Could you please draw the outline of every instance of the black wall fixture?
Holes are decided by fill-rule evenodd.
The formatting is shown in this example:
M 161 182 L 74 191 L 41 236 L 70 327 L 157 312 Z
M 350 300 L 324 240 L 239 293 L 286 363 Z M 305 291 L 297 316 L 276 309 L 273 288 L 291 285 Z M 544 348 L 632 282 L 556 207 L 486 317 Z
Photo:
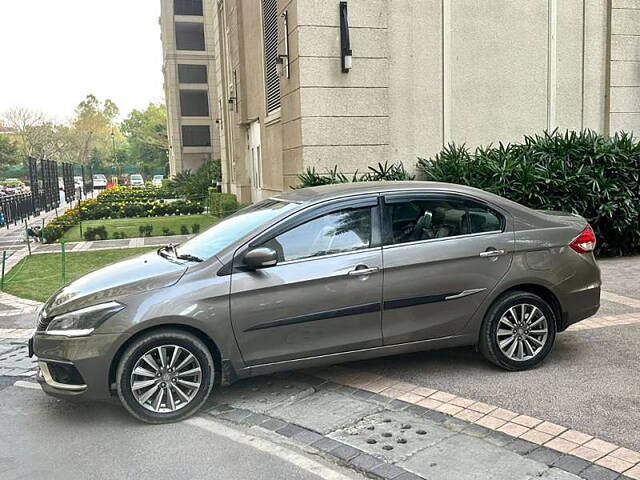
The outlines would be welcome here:
M 349 31 L 348 18 L 348 10 L 346 1 L 340 1 L 339 7 L 340 9 L 340 23 L 341 45 L 341 58 L 342 72 L 348 73 L 352 67 L 352 54 Z

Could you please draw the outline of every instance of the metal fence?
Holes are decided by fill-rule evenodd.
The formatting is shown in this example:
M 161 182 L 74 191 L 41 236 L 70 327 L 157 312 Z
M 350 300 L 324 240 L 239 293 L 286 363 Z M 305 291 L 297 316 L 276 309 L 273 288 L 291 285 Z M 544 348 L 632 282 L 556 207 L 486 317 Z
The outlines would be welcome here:
M 34 203 L 34 196 L 30 193 L 23 193 L 0 198 L 0 227 L 4 226 L 8 228 L 11 223 L 15 224 L 35 214 L 36 210 Z

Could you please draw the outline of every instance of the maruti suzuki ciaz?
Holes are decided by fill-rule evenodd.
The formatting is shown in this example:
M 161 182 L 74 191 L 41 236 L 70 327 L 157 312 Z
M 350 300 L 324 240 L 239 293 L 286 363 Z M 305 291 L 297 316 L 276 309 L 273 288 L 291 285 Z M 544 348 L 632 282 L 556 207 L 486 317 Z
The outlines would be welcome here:
M 453 184 L 418 182 L 368 182 L 305 188 L 268 198 L 238 212 L 181 245 L 167 247 L 96 270 L 64 286 L 43 305 L 29 349 L 38 356 L 39 380 L 44 391 L 61 398 L 91 400 L 119 399 L 131 415 L 154 424 L 187 418 L 201 407 L 213 388 L 249 376 L 423 350 L 469 345 L 474 346 L 493 364 L 512 371 L 530 368 L 542 362 L 551 350 L 557 333 L 595 313 L 599 309 L 600 275 L 593 253 L 596 240 L 592 227 L 578 214 L 534 210 L 486 192 Z

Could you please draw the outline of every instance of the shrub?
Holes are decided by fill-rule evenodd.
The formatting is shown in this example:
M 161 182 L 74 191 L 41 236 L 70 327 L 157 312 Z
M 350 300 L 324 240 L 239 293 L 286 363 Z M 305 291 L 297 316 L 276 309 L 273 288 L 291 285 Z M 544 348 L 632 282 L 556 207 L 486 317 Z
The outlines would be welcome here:
M 193 234 L 197 234 L 199 233 L 201 229 L 201 225 L 196 223 L 191 226 L 191 231 Z
M 163 235 L 168 236 L 175 235 L 175 234 L 172 230 L 167 227 L 163 227 L 162 231 L 163 233 Z
M 209 190 L 221 176 L 221 168 L 220 161 L 209 161 L 204 164 L 194 173 L 189 170 L 179 173 L 175 177 L 169 181 L 169 187 L 179 196 L 194 201 L 205 201 L 207 197 Z
M 145 225 L 140 225 L 139 228 L 139 232 L 141 236 L 146 237 L 150 237 L 153 231 L 153 225 L 149 224 Z
M 455 183 L 473 186 L 505 197 L 535 209 L 568 211 L 584 216 L 596 231 L 598 242 L 596 253 L 601 256 L 640 253 L 640 144 L 629 134 L 621 133 L 609 138 L 588 130 L 583 132 L 549 133 L 525 137 L 523 143 L 481 147 L 472 152 L 466 146 L 450 144 L 432 159 L 419 159 L 417 167 L 422 177 L 427 180 Z
M 52 225 L 48 225 L 43 228 L 41 232 L 44 243 L 52 243 L 56 241 L 63 236 L 64 232 L 61 226 Z
M 209 205 L 210 213 L 219 217 L 225 217 L 235 212 L 239 209 L 239 205 L 235 195 L 227 193 L 219 193 L 213 187 L 209 191 Z
M 363 181 L 389 181 L 414 180 L 415 176 L 409 174 L 405 169 L 402 163 L 390 164 L 386 161 L 384 164 L 380 163 L 374 167 L 368 167 L 369 172 L 359 175 L 357 171 L 349 178 L 344 174 L 338 171 L 338 167 L 336 166 L 325 174 L 317 173 L 313 167 L 308 169 L 303 173 L 298 176 L 300 183 L 296 188 L 301 188 L 315 186 Z
M 180 229 L 180 233 L 183 235 L 186 235 L 190 233 L 188 227 L 185 225 L 181 225 Z
M 127 237 L 126 233 L 124 232 L 115 232 L 112 234 L 112 238 L 115 239 L 126 239 Z

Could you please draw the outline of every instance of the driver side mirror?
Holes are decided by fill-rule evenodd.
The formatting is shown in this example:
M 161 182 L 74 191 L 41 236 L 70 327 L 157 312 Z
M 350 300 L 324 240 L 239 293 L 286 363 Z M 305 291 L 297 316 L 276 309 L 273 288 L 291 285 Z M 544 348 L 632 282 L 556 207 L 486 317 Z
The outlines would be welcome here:
M 252 269 L 257 269 L 275 266 L 277 263 L 277 254 L 275 250 L 265 247 L 258 248 L 255 248 L 246 253 L 244 260 L 245 265 Z

